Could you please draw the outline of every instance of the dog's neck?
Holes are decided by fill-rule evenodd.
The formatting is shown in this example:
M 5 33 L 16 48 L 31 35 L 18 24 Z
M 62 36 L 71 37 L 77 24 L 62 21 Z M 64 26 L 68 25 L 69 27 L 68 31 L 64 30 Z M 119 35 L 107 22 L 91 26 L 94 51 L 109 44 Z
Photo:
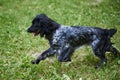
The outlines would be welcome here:
M 58 28 L 60 28 L 61 25 L 55 22 L 54 24 L 53 22 L 53 28 L 51 30 L 50 34 L 45 34 L 45 38 L 49 40 L 51 40 L 53 35 Z

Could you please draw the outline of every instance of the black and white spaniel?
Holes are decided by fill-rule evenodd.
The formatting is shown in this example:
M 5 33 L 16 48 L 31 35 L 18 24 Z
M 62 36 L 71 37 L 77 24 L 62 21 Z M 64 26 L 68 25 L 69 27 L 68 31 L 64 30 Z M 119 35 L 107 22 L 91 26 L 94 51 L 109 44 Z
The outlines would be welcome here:
M 95 27 L 77 26 L 64 26 L 59 24 L 48 17 L 44 14 L 39 14 L 41 15 L 38 15 L 33 19 L 32 24 L 28 29 L 27 32 L 32 33 L 34 33 L 34 36 L 37 36 L 39 33 L 41 37 L 45 37 L 49 42 L 50 48 L 45 51 L 35 60 L 31 61 L 32 64 L 37 64 L 42 60 L 46 59 L 46 57 L 53 56 L 55 54 L 56 54 L 58 61 L 63 62 L 71 61 L 71 56 L 72 56 L 74 51 L 79 47 L 83 45 L 88 44 L 92 46 L 93 53 L 98 57 L 99 57 L 101 61 L 100 62 L 96 67 L 96 68 L 100 68 L 103 64 L 107 62 L 107 60 L 105 56 L 106 51 L 111 52 L 115 55 L 119 55 L 119 51 L 114 47 L 113 47 L 111 42 L 110 39 L 117 31 L 116 29 L 103 29 Z

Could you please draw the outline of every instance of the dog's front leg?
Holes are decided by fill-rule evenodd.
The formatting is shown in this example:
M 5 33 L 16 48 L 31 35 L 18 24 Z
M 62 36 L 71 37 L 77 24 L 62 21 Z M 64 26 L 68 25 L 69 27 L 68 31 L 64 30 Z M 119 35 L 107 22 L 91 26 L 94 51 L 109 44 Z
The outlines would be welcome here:
M 109 51 L 113 53 L 115 57 L 120 57 L 120 53 L 115 47 L 111 46 L 110 47 Z
M 69 48 L 64 47 L 59 54 L 58 59 L 58 61 L 62 62 L 66 62 L 71 61 L 71 57 L 73 52 L 74 52 L 74 49 L 69 47 Z
M 36 60 L 32 60 L 31 63 L 34 64 L 39 64 L 40 61 L 45 59 L 50 56 L 54 55 L 54 54 L 51 49 L 50 47 L 49 49 L 45 51 L 39 56 L 38 57 Z

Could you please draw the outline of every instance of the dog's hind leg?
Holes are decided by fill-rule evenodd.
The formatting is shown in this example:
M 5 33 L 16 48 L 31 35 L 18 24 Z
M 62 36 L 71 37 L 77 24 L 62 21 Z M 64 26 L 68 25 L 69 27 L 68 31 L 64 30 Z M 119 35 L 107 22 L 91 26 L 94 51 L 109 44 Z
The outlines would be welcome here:
M 46 58 L 54 55 L 55 54 L 50 47 L 49 49 L 45 51 L 39 56 L 38 57 L 36 60 L 32 60 L 31 63 L 34 64 L 39 64 L 40 61 L 46 59 Z
M 115 47 L 111 46 L 110 47 L 108 51 L 114 54 L 115 57 L 120 57 L 120 53 Z
M 92 45 L 92 48 L 95 55 L 100 58 L 101 61 L 100 62 L 97 66 L 94 67 L 96 68 L 100 68 L 105 64 L 107 63 L 107 58 L 105 56 L 105 52 L 107 51 L 103 50 L 102 49 L 103 45 L 102 44 L 100 41 L 101 40 L 96 40 L 94 41 L 93 41 L 91 45 Z

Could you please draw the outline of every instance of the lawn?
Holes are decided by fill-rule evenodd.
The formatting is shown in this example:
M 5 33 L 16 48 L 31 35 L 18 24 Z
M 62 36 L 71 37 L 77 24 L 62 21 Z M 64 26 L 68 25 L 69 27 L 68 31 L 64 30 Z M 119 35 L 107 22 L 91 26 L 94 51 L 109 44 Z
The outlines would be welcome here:
M 80 49 L 75 52 L 72 58 L 72 62 L 62 63 L 58 62 L 56 58 L 57 57 L 50 58 L 43 61 L 38 65 L 33 65 L 29 62 L 36 58 L 38 54 L 42 52 L 49 47 L 48 42 L 43 38 L 38 37 L 40 36 L 34 37 L 33 38 L 32 34 L 27 34 L 26 30 L 31 24 L 32 19 L 37 15 L 41 13 L 45 13 L 46 14 L 51 18 L 61 24 L 67 25 L 71 25 L 76 26 L 74 25 L 89 26 L 93 26 L 110 29 L 111 28 L 116 28 L 118 31 L 114 36 L 112 39 L 112 42 L 117 43 L 113 45 L 120 51 L 120 0 L 0 0 L 0 80 L 80 80 L 120 80 L 120 57 L 113 59 L 113 55 L 110 53 L 107 54 L 108 61 L 107 65 L 98 70 L 97 71 L 94 67 L 99 61 L 99 59 L 94 56 L 92 52 L 91 47 L 88 46 Z

